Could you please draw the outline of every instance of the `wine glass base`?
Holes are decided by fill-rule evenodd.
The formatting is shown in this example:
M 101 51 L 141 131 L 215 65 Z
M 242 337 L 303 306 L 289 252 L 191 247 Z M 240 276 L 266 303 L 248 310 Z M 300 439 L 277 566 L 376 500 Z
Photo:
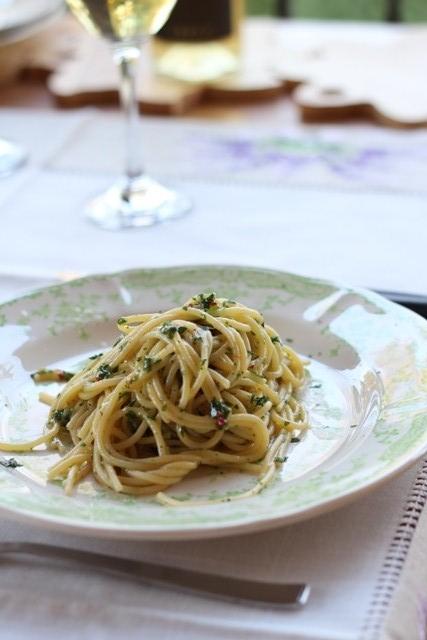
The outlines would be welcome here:
M 107 230 L 115 231 L 130 228 L 151 226 L 169 220 L 181 217 L 191 210 L 192 204 L 188 198 L 162 185 L 147 176 L 143 176 L 133 180 L 131 186 L 127 187 L 125 182 L 117 184 L 88 204 L 86 211 L 87 217 L 95 224 Z
M 23 148 L 15 144 L 3 139 L 0 139 L 0 177 L 7 176 L 11 174 L 19 168 L 24 165 L 27 159 L 27 155 Z

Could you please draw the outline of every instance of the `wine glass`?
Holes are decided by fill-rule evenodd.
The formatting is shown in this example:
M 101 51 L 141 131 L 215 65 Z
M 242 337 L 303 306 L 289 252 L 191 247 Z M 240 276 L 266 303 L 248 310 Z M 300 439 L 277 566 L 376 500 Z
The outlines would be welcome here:
M 192 206 L 188 198 L 166 187 L 144 173 L 138 141 L 138 126 L 139 112 L 136 91 L 136 69 L 141 53 L 141 46 L 148 36 L 157 33 L 167 20 L 177 0 L 67 0 L 69 7 L 89 32 L 106 37 L 112 44 L 113 58 L 119 69 L 120 75 L 120 92 L 121 100 L 126 116 L 126 164 L 124 177 L 117 183 L 90 203 L 87 208 L 87 215 L 94 223 L 108 230 L 119 230 L 125 228 L 147 226 L 184 215 Z

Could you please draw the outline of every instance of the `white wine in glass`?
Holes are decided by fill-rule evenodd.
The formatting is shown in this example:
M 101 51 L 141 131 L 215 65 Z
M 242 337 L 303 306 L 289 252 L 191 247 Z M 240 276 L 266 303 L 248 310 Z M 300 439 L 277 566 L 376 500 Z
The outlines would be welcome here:
M 182 216 L 192 207 L 188 198 L 162 185 L 145 174 L 143 167 L 138 139 L 138 127 L 139 113 L 136 89 L 136 69 L 141 53 L 141 46 L 148 37 L 156 33 L 163 26 L 177 0 L 67 0 L 70 8 L 87 30 L 95 35 L 101 35 L 111 42 L 113 57 L 120 71 L 120 92 L 122 104 L 126 115 L 126 166 L 125 175 L 118 183 L 88 204 L 87 216 L 94 222 L 105 229 L 116 230 L 133 227 L 149 226 L 156 223 Z

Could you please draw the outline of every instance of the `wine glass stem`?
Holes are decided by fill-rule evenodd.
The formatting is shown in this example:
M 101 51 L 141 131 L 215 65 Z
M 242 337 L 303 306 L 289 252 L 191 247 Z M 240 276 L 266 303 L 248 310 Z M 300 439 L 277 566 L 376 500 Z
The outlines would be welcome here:
M 125 167 L 126 185 L 123 192 L 124 198 L 127 190 L 131 190 L 133 181 L 144 174 L 143 162 L 141 154 L 139 116 L 139 107 L 136 89 L 136 79 L 137 67 L 140 57 L 140 49 L 135 46 L 129 46 L 118 49 L 114 52 L 114 58 L 120 73 L 120 94 L 122 106 L 125 114 Z

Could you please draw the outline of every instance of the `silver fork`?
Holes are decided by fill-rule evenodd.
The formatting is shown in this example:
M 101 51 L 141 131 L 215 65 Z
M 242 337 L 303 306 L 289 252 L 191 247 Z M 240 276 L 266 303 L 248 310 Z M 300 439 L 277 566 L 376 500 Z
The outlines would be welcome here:
M 145 583 L 187 591 L 197 595 L 231 601 L 236 601 L 247 604 L 271 607 L 300 608 L 307 603 L 311 588 L 305 583 L 288 583 L 238 579 L 228 576 L 210 574 L 152 564 L 145 562 L 119 558 L 97 553 L 43 544 L 12 542 L 0 543 L 0 555 L 27 555 L 76 563 L 104 572 L 112 573 Z

